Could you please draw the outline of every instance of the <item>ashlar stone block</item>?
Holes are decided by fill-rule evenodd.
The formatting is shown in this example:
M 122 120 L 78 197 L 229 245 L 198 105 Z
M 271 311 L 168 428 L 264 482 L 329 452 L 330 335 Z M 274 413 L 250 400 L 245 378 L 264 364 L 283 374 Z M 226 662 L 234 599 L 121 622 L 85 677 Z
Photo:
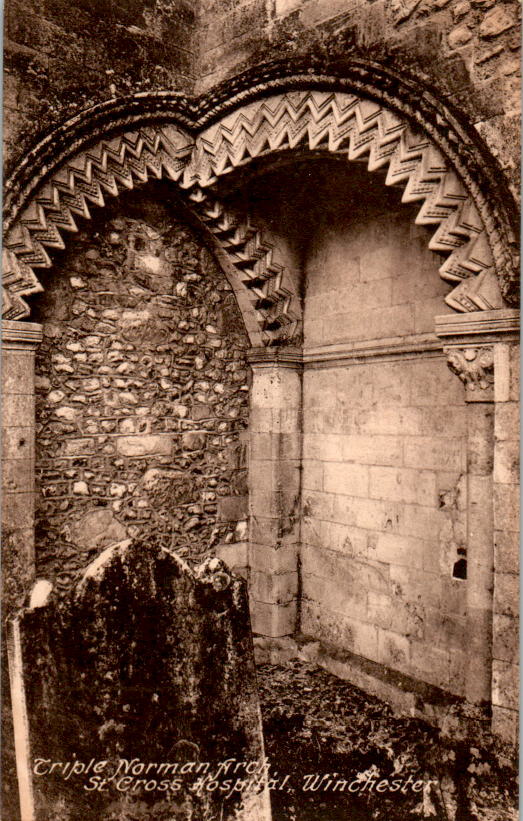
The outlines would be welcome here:
M 292 571 L 284 573 L 278 573 L 252 570 L 250 576 L 250 595 L 255 601 L 278 604 L 287 604 L 296 598 L 298 587 L 298 575 L 296 571 Z
M 295 602 L 293 601 L 285 605 L 274 604 L 257 601 L 251 598 L 250 609 L 253 634 L 269 637 L 280 637 L 292 635 L 295 631 L 296 627 L 296 617 L 297 611 Z
M 370 467 L 370 497 L 378 499 L 386 499 L 414 504 L 430 506 L 435 504 L 435 478 L 434 473 L 428 470 L 400 469 L 389 467 Z
M 519 736 L 519 711 L 506 708 L 500 706 L 494 705 L 492 709 L 492 728 L 493 732 L 504 740 L 514 745 L 517 744 Z
M 492 670 L 492 701 L 493 705 L 499 706 L 515 710 L 518 709 L 519 699 L 519 665 L 505 661 L 494 659 Z

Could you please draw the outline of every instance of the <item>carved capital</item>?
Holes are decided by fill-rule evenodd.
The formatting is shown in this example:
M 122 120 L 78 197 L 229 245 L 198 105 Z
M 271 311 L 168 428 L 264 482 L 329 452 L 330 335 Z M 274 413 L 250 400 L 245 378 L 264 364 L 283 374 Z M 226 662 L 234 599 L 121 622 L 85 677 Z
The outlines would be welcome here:
M 450 347 L 444 349 L 450 370 L 457 375 L 464 384 L 466 389 L 466 400 L 471 401 L 493 401 L 494 373 L 494 351 L 492 346 L 461 347 Z

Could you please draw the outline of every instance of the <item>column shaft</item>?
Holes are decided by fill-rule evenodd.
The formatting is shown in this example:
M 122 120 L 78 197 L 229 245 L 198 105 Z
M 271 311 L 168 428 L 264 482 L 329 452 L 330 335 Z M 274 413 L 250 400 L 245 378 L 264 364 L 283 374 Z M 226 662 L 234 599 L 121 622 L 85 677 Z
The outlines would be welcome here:
M 2 326 L 2 392 L 3 396 L 2 427 L 2 534 L 3 592 L 4 614 L 19 607 L 34 576 L 34 468 L 35 446 L 34 374 L 35 349 L 41 338 L 41 326 L 34 323 L 3 321 Z
M 297 618 L 299 526 L 301 479 L 301 358 L 299 353 L 285 349 L 276 351 L 266 350 L 251 352 L 250 360 L 253 373 L 251 401 L 249 473 L 249 507 L 250 535 L 249 553 L 251 618 L 254 633 L 271 637 L 290 635 L 295 631 Z

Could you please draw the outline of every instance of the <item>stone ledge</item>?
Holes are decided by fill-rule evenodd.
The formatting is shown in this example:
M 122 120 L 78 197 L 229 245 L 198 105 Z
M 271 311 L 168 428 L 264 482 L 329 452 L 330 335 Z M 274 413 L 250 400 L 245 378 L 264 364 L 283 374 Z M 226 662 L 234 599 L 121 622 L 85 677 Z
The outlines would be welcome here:
M 441 356 L 443 344 L 466 341 L 470 338 L 485 337 L 485 341 L 501 337 L 505 342 L 508 336 L 518 338 L 519 332 L 520 312 L 516 309 L 499 309 L 491 311 L 480 311 L 469 313 L 446 314 L 435 317 L 435 334 L 419 334 L 410 336 L 346 342 L 305 348 L 303 352 L 303 363 L 305 368 L 330 367 L 349 361 L 355 364 L 365 363 L 368 359 L 389 361 L 400 358 L 416 358 L 422 356 Z M 255 349 L 250 356 L 250 362 L 274 363 L 279 360 L 271 358 L 275 356 L 270 349 L 265 349 L 266 359 Z M 298 356 L 295 351 L 289 358 Z
M 272 367 L 276 366 L 283 367 L 300 368 L 302 364 L 302 354 L 301 349 L 290 346 L 285 347 L 269 347 L 251 348 L 247 353 L 247 361 L 254 366 L 261 366 Z
M 516 309 L 499 309 L 490 311 L 478 311 L 470 313 L 448 314 L 435 317 L 435 333 L 440 338 L 444 337 L 447 343 L 448 338 L 465 341 L 470 337 L 477 338 L 478 335 L 490 337 L 497 337 L 501 335 L 505 341 L 507 334 L 519 338 L 520 312 Z
M 349 682 L 360 689 L 389 703 L 397 715 L 419 718 L 435 726 L 442 727 L 449 719 L 449 708 L 463 703 L 463 699 L 445 690 L 418 680 L 330 644 L 305 635 L 296 635 L 273 638 L 255 635 L 254 642 L 256 664 L 284 664 L 294 658 L 316 664 L 341 679 Z M 482 708 L 474 708 L 486 720 L 490 720 L 490 704 Z
M 18 345 L 28 346 L 32 345 L 37 346 L 42 340 L 42 324 L 35 323 L 3 319 L 1 323 L 1 338 L 3 347 L 15 347 Z
M 391 361 L 401 358 L 413 358 L 442 355 L 442 342 L 433 334 L 420 334 L 404 337 L 394 337 L 379 339 L 352 341 L 327 345 L 323 345 L 306 348 L 303 353 L 304 368 L 333 367 L 348 362 L 352 364 L 365 364 L 368 360 Z

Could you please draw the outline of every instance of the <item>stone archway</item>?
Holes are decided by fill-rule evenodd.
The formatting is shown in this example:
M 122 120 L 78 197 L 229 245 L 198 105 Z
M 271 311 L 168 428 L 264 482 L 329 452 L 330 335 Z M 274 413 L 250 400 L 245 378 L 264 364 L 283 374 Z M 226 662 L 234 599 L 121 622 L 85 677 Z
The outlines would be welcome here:
M 103 208 L 108 197 L 118 196 L 120 192 L 144 185 L 151 179 L 167 178 L 178 183 L 191 147 L 190 138 L 173 125 L 126 132 L 112 139 L 101 139 L 97 144 L 78 154 L 41 186 L 31 203 L 27 206 L 9 231 L 4 250 L 4 318 L 18 319 L 29 314 L 22 297 L 42 290 L 33 268 L 49 268 L 52 263 L 46 249 L 64 249 L 64 236 L 78 231 L 77 218 L 90 219 L 92 206 Z M 193 192 L 189 202 L 220 248 L 228 261 L 226 272 L 239 299 L 251 331 L 253 344 L 263 344 L 256 334 L 257 326 L 263 326 L 265 312 L 256 314 L 246 297 L 248 292 L 241 285 L 261 278 L 257 269 L 262 268 L 261 281 L 269 279 L 279 273 L 278 265 L 272 265 L 273 247 L 265 242 L 257 229 L 227 212 L 222 204 L 211 197 L 203 198 Z M 261 296 L 270 303 L 279 299 L 255 286 L 252 290 L 252 301 Z
M 124 106 L 125 118 L 120 111 L 99 127 L 102 105 L 72 121 L 34 150 L 35 167 L 28 172 L 28 159 L 7 184 L 8 212 L 5 257 L 6 318 L 17 319 L 28 315 L 22 297 L 40 288 L 33 269 L 51 265 L 46 248 L 63 247 L 63 234 L 76 230 L 75 216 L 89 217 L 89 204 L 103 206 L 105 194 L 116 196 L 119 190 L 146 183 L 149 178 L 167 177 L 179 185 L 230 256 L 243 284 L 249 284 L 264 304 L 261 325 L 265 326 L 264 345 L 282 338 L 291 341 L 299 321 L 296 287 L 273 260 L 273 249 L 267 246 L 252 225 L 241 225 L 225 212 L 214 190 L 220 177 L 260 156 L 297 148 L 346 154 L 348 161 L 365 161 L 370 171 L 387 168 L 386 185 L 402 185 L 404 202 L 421 201 L 416 222 L 437 226 L 429 247 L 450 255 L 440 268 L 441 276 L 458 285 L 446 300 L 451 307 L 464 312 L 503 307 L 498 280 L 508 301 L 513 302 L 512 274 L 506 270 L 509 254 L 495 220 L 495 206 L 484 199 L 479 181 L 467 174 L 467 186 L 430 134 L 432 128 L 413 130 L 408 120 L 376 100 L 338 89 L 340 82 L 331 81 L 332 89 L 320 90 L 302 80 L 299 88 L 270 95 L 266 85 L 227 103 L 206 111 L 206 101 L 199 101 L 205 115 L 189 117 L 184 100 L 177 100 L 181 115 L 171 99 L 166 104 L 161 95 L 143 95 Z M 62 155 L 42 165 L 54 137 Z M 74 139 L 81 119 L 82 137 Z M 295 325 L 293 330 L 280 331 L 287 324 Z M 511 227 L 505 224 L 505 234 L 512 236 Z
M 385 184 L 403 188 L 403 201 L 421 203 L 415 222 L 435 228 L 429 247 L 447 255 L 439 274 L 455 286 L 446 301 L 459 315 L 439 325 L 439 335 L 452 349 L 452 367 L 476 394 L 468 393 L 470 401 L 509 401 L 507 378 L 509 344 L 514 339 L 515 313 L 504 309 L 516 302 L 512 224 L 504 208 L 485 194 L 483 166 L 461 156 L 460 148 L 465 142 L 468 154 L 474 154 L 474 143 L 439 106 L 425 118 L 426 100 L 418 113 L 412 99 L 405 104 L 377 79 L 362 81 L 304 77 L 270 79 L 225 100 L 219 95 L 191 103 L 176 95 L 140 95 L 131 101 L 100 106 L 71 122 L 38 148 L 8 184 L 9 210 L 5 248 L 6 317 L 14 322 L 8 328 L 14 350 L 23 347 L 23 338 L 38 337 L 38 329 L 21 320 L 29 314 L 23 298 L 41 288 L 34 269 L 52 264 L 46 249 L 62 248 L 66 234 L 76 230 L 75 216 L 89 217 L 89 204 L 103 206 L 105 195 L 146 183 L 150 177 L 170 179 L 208 228 L 228 262 L 233 289 L 250 297 L 242 305 L 255 349 L 250 357 L 254 373 L 251 426 L 270 453 L 267 469 L 268 486 L 251 505 L 251 544 L 256 546 L 259 597 L 254 596 L 255 631 L 274 637 L 291 634 L 295 626 L 298 568 L 300 487 L 299 476 L 302 353 L 300 349 L 301 317 L 299 286 L 278 259 L 277 250 L 249 220 L 227 210 L 220 196 L 220 180 L 255 159 L 287 152 L 322 151 L 366 164 L 369 171 L 386 171 Z M 478 564 L 478 590 L 485 592 L 489 583 L 485 570 L 491 560 L 492 532 L 484 538 L 487 555 Z M 472 622 L 482 623 L 476 611 L 471 612 L 471 653 L 481 649 L 483 668 L 489 656 Z M 487 622 L 491 600 L 486 595 L 480 604 L 481 616 Z M 483 698 L 490 683 L 483 680 L 478 698 Z

